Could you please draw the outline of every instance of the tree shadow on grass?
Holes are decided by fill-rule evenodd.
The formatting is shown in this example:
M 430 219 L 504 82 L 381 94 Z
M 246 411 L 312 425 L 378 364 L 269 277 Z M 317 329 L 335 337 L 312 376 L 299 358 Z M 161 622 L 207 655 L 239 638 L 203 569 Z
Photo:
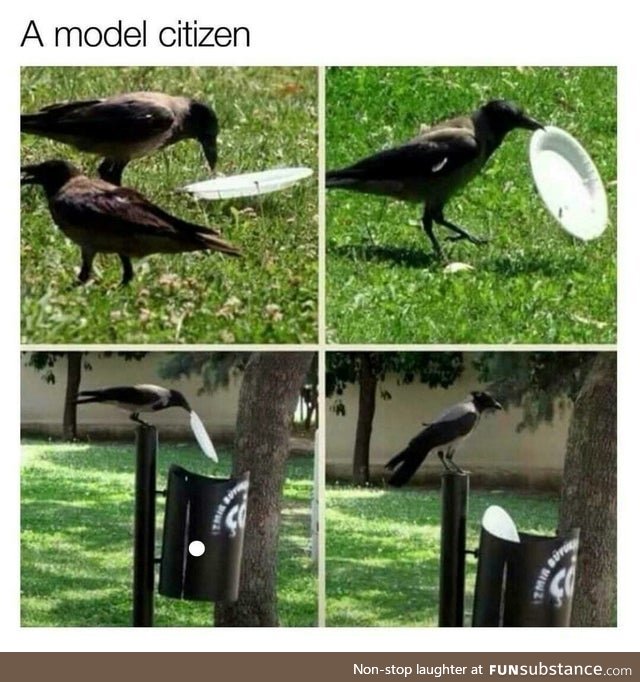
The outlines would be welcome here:
M 330 249 L 334 253 L 349 260 L 373 262 L 391 262 L 403 267 L 423 269 L 442 263 L 434 254 L 429 252 L 401 247 L 378 245 L 369 243 L 367 244 L 336 246 Z

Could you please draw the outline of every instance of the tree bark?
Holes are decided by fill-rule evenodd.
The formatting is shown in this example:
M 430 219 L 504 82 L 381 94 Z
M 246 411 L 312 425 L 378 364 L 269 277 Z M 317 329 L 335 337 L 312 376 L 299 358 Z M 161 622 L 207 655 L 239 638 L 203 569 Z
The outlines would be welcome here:
M 81 379 L 82 365 L 82 352 L 75 351 L 67 352 L 67 377 L 65 398 L 63 420 L 63 439 L 69 441 L 75 440 L 77 436 L 77 407 L 75 403 Z
M 580 528 L 580 544 L 571 625 L 578 627 L 612 626 L 615 605 L 616 583 L 617 418 L 617 362 L 615 353 L 604 352 L 597 355 L 576 399 L 567 444 L 560 510 L 560 533 L 572 527 Z
M 377 377 L 372 366 L 371 358 L 368 353 L 360 353 L 359 358 L 359 402 L 353 460 L 353 480 L 356 485 L 366 485 L 370 478 L 369 459 L 371 435 L 376 403 Z
M 278 627 L 277 600 L 277 557 L 281 504 L 291 425 L 300 389 L 313 359 L 313 353 L 297 352 L 264 352 L 253 353 L 245 369 L 239 397 L 233 476 L 250 470 L 250 483 L 239 599 L 235 603 L 215 605 L 215 626 L 256 627 Z

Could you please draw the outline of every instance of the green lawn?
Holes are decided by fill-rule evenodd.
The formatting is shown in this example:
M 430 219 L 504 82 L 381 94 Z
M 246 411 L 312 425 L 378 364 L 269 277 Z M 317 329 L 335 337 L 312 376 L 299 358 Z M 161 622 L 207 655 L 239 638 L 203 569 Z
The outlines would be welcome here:
M 564 128 L 582 142 L 598 167 L 607 191 L 611 222 L 602 238 L 587 243 L 568 237 L 547 213 L 535 190 L 528 160 L 529 132 L 512 131 L 482 174 L 449 203 L 444 216 L 491 241 L 481 248 L 467 242 L 442 242 L 449 259 L 472 264 L 476 270 L 445 275 L 442 263 L 434 259 L 420 223 L 422 207 L 338 190 L 327 191 L 327 337 L 333 343 L 432 343 L 613 343 L 616 339 L 616 124 L 616 69 L 610 68 L 332 68 L 327 70 L 326 105 L 326 168 L 342 167 L 380 149 L 408 140 L 418 132 L 420 126 L 456 114 L 469 112 L 492 98 L 514 99 L 539 121 Z M 437 234 L 443 238 L 448 230 L 436 227 Z
M 326 620 L 328 626 L 436 626 L 438 621 L 439 561 L 440 549 L 440 491 L 390 491 L 333 485 L 326 488 Z M 527 496 L 501 492 L 470 492 L 467 548 L 477 548 L 481 516 L 487 507 L 496 503 L 507 510 L 521 531 L 553 535 L 557 524 L 557 499 L 551 496 Z M 465 609 L 467 626 L 470 622 L 477 561 L 470 556 L 467 561 Z
M 22 626 L 127 626 L 131 624 L 131 604 L 134 459 L 132 446 L 30 442 L 23 446 L 21 540 Z M 310 500 L 312 491 L 312 458 L 295 457 L 289 461 L 282 518 L 278 571 L 278 600 L 280 621 L 282 626 L 313 626 L 316 622 L 317 589 L 316 570 L 309 557 Z M 160 626 L 211 626 L 213 607 L 209 603 L 181 601 L 155 595 L 155 625 Z M 212 475 L 211 463 L 193 446 L 171 444 L 161 448 L 158 460 L 158 486 L 165 487 L 168 464 L 175 462 L 193 471 Z M 223 475 L 230 470 L 230 454 L 222 452 L 221 463 L 215 470 L 215 475 Z M 158 544 L 161 538 L 162 504 L 158 502 Z
M 242 259 L 199 253 L 156 255 L 134 262 L 136 276 L 129 288 L 120 288 L 121 269 L 117 255 L 101 255 L 96 261 L 97 280 L 84 287 L 73 286 L 80 263 L 79 248 L 63 236 L 51 220 L 41 188 L 24 188 L 21 193 L 22 341 L 27 343 L 262 342 L 314 342 L 317 338 L 317 185 L 315 176 L 290 189 L 253 200 L 205 202 L 173 191 L 184 184 L 209 177 L 209 171 L 197 141 L 185 141 L 147 158 L 133 162 L 124 172 L 123 185 L 134 187 L 163 208 L 187 220 L 221 228 L 225 237 L 244 251 Z M 220 124 L 218 172 L 226 175 L 285 166 L 305 165 L 317 169 L 317 71 L 313 68 L 281 68 L 141 67 L 121 68 L 29 67 L 22 69 L 22 111 L 32 111 L 54 102 L 146 89 L 193 96 L 214 105 Z M 23 135 L 20 161 L 31 164 L 53 158 L 66 158 L 94 175 L 99 159 L 46 139 Z

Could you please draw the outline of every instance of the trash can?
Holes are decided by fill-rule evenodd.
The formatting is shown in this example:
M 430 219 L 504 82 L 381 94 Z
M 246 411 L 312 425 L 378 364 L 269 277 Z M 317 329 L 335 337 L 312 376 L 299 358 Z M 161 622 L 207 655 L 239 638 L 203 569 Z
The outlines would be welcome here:
M 249 484 L 249 472 L 237 478 L 223 479 L 204 476 L 190 472 L 176 464 L 169 468 L 160 570 L 159 593 L 165 596 L 189 600 L 232 602 L 238 599 L 240 575 Z
M 579 539 L 579 529 L 573 529 L 563 536 L 541 536 L 518 532 L 508 514 L 499 507 L 489 507 L 483 516 L 474 601 L 472 626 L 534 627 L 569 626 L 571 614 Z

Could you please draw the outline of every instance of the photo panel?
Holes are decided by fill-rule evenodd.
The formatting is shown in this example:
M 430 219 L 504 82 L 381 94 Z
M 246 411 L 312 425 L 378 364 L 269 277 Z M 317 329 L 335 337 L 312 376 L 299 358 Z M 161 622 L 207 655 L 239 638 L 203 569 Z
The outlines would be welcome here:
M 110 627 L 114 626 L 201 627 L 312 627 L 318 624 L 318 505 L 320 466 L 318 451 L 317 353 L 307 352 L 172 352 L 132 350 L 110 351 L 25 351 L 21 355 L 21 626 L 26 627 Z
M 137 343 L 316 343 L 318 336 L 317 68 L 286 67 L 135 67 L 24 67 L 21 71 L 21 335 L 23 343 Z
M 470 351 L 415 351 L 381 351 L 327 352 L 326 521 L 326 624 L 330 627 L 556 627 L 610 627 L 616 625 L 617 560 L 617 379 L 616 352 Z
M 615 67 L 380 67 L 332 67 L 326 69 L 326 339 L 336 344 L 542 343 L 616 343 L 617 71 Z

